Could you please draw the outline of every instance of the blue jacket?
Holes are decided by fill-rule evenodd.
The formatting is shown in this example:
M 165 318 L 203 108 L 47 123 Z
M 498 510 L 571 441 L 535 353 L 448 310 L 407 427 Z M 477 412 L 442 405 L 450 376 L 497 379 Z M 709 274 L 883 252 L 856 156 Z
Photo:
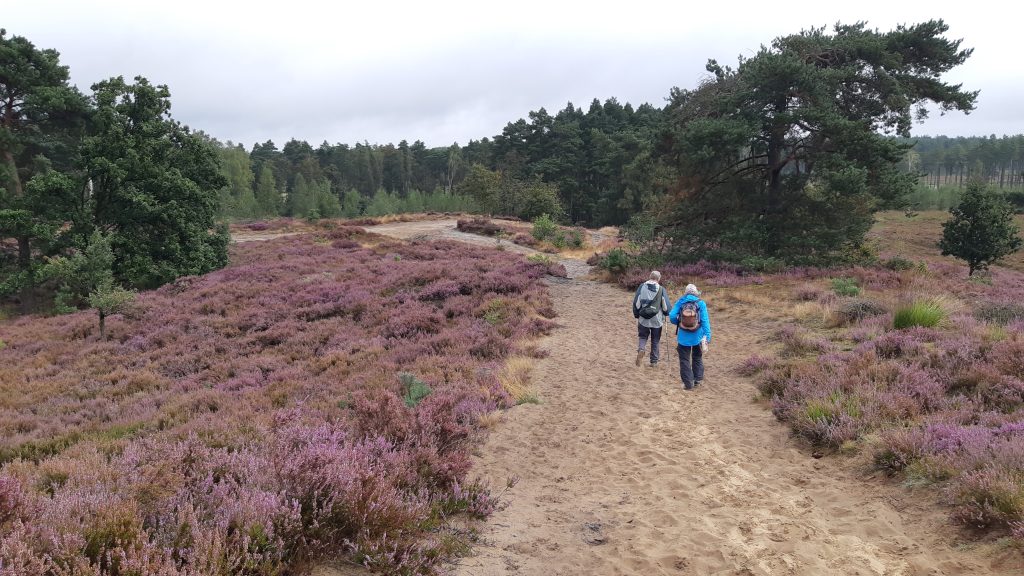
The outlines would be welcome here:
M 709 344 L 712 338 L 711 326 L 705 302 L 698 297 L 691 294 L 688 294 L 677 300 L 669 315 L 669 321 L 673 324 L 678 325 L 679 321 L 679 314 L 684 303 L 690 301 L 697 301 L 698 303 L 700 324 L 697 330 L 693 332 L 679 328 L 677 338 L 678 344 L 685 346 L 695 346 L 699 344 L 702 338 L 706 337 Z

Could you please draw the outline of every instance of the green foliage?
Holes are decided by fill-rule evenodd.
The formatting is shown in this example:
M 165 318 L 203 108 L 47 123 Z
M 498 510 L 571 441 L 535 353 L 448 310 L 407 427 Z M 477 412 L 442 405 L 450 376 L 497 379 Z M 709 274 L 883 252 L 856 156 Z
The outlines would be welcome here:
M 473 198 L 482 211 L 492 214 L 508 215 L 531 220 L 546 214 L 556 220 L 563 212 L 557 186 L 538 179 L 520 179 L 505 173 L 490 170 L 476 163 L 470 169 L 469 173 L 457 189 L 458 193 Z
M 88 304 L 97 311 L 99 317 L 100 335 L 101 340 L 105 338 L 105 318 L 110 315 L 123 313 L 129 310 L 135 299 L 136 293 L 112 284 L 106 284 L 97 287 L 88 297 Z
M 533 227 L 531 231 L 532 236 L 539 241 L 547 240 L 553 237 L 558 229 L 558 226 L 546 212 L 537 217 L 533 221 Z
M 860 289 L 855 279 L 843 277 L 845 278 L 833 278 L 831 281 L 831 285 L 834 292 L 839 296 L 850 297 L 858 296 L 860 293 Z
M 621 248 L 613 248 L 599 261 L 598 267 L 614 274 L 621 274 L 628 270 L 631 264 L 630 256 Z
M 558 229 L 550 240 L 553 246 L 559 250 L 564 249 L 567 245 L 567 239 L 564 230 Z
M 170 93 L 166 86 L 153 86 L 145 78 L 137 77 L 132 85 L 119 77 L 93 85 L 95 110 L 90 135 L 83 140 L 80 150 L 82 167 L 92 186 L 90 219 L 82 225 L 111 231 L 115 277 L 131 286 L 152 287 L 169 281 L 179 276 L 201 274 L 226 265 L 228 236 L 226 227 L 214 224 L 218 209 L 218 192 L 227 182 L 218 169 L 218 157 L 213 145 L 170 118 Z
M 268 163 L 259 170 L 259 177 L 257 180 L 255 194 L 257 216 L 263 218 L 272 218 L 280 215 L 281 211 L 281 198 L 276 185 L 273 169 Z
M 347 218 L 358 218 L 363 212 L 362 197 L 356 189 L 349 189 L 343 196 L 341 204 L 341 209 L 342 217 Z
M 905 203 L 907 207 L 917 210 L 948 210 L 958 204 L 960 200 L 961 190 L 959 186 L 947 185 L 936 187 L 920 183 L 907 195 Z
M 748 256 L 740 259 L 738 263 L 743 269 L 765 273 L 778 273 L 784 271 L 787 266 L 786 261 L 781 258 L 768 256 Z
M 894 328 L 900 329 L 917 326 L 922 327 L 934 327 L 944 320 L 946 316 L 944 309 L 937 303 L 932 301 L 922 300 L 924 301 L 916 301 L 908 306 L 902 307 L 895 312 L 893 322 Z
M 69 256 L 50 259 L 40 273 L 40 279 L 56 281 L 60 286 L 55 299 L 54 312 L 59 314 L 74 311 L 81 305 L 86 304 L 90 307 L 96 309 L 99 317 L 100 337 L 105 338 L 105 318 L 110 315 L 126 312 L 134 301 L 135 293 L 115 284 L 113 269 L 115 258 L 110 237 L 94 231 L 85 250 Z
M 968 185 L 958 206 L 950 209 L 951 218 L 943 224 L 943 237 L 939 244 L 943 255 L 951 255 L 965 261 L 969 268 L 969 277 L 977 271 L 987 269 L 989 265 L 1020 249 L 1022 242 L 1013 218 L 1013 210 L 1005 199 L 987 188 L 983 182 L 975 180 Z
M 908 259 L 898 256 L 887 259 L 883 264 L 884 267 L 894 271 L 900 271 L 909 270 L 915 268 L 916 266 L 914 262 Z
M 931 101 L 944 110 L 972 110 L 977 95 L 941 81 L 941 74 L 964 62 L 972 52 L 941 36 L 948 30 L 943 21 L 931 21 L 886 32 L 869 29 L 865 24 L 837 25 L 831 34 L 820 28 L 778 38 L 750 58 L 741 58 L 735 69 L 710 61 L 706 69 L 715 76 L 696 90 L 673 89 L 667 113 L 672 120 L 667 140 L 682 183 L 668 209 L 667 230 L 677 255 L 686 259 L 723 259 L 737 262 L 748 255 L 778 258 L 790 264 L 832 263 L 859 247 L 872 223 L 872 212 L 880 207 L 895 206 L 915 186 L 917 175 L 899 170 L 909 144 L 882 135 L 887 132 L 907 135 L 915 117 L 923 116 L 924 104 Z
M 311 210 L 317 207 L 317 201 L 315 192 L 306 180 L 304 176 L 300 173 L 296 177 L 287 197 L 287 215 L 300 218 L 306 217 Z
M 406 372 L 402 372 L 397 375 L 403 388 L 403 400 L 407 407 L 414 408 L 433 391 L 427 383 L 420 380 L 413 374 Z
M 581 248 L 585 245 L 586 231 L 578 227 L 569 229 L 566 241 L 569 246 L 573 248 Z
M 249 155 L 242 146 L 229 146 L 217 148 L 221 172 L 227 183 L 220 193 L 222 214 L 231 218 L 255 218 L 260 216 L 260 207 L 257 201 L 254 190 L 255 179 Z
M 74 146 L 84 127 L 89 105 L 82 94 L 68 83 L 69 69 L 60 64 L 60 53 L 51 49 L 39 49 L 23 36 L 7 36 L 5 30 L 0 29 L 0 122 L 0 243 L 10 242 L 17 249 L 8 263 L 8 253 L 0 253 L 0 295 L 21 291 L 22 306 L 29 309 L 41 257 L 59 252 L 64 242 L 65 225 L 76 218 L 81 209 L 81 188 L 68 173 L 72 169 Z
M 488 303 L 484 311 L 483 316 L 484 321 L 492 326 L 496 326 L 504 321 L 508 314 L 507 304 L 505 300 L 501 299 L 496 299 L 489 302 Z
M 553 258 L 545 254 L 539 253 L 528 255 L 527 260 L 532 263 L 542 264 L 546 266 L 553 265 L 555 262 Z

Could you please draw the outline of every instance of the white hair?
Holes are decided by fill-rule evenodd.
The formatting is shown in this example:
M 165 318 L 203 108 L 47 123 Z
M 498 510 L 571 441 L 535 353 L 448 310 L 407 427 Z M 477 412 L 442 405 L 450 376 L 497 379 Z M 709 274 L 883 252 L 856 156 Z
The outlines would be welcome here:
M 660 272 L 655 270 L 650 273 L 650 279 L 656 281 L 660 281 L 661 277 L 661 273 Z
M 697 296 L 699 296 L 700 292 L 694 284 L 688 284 L 685 288 L 685 294 L 689 295 L 690 294 Z

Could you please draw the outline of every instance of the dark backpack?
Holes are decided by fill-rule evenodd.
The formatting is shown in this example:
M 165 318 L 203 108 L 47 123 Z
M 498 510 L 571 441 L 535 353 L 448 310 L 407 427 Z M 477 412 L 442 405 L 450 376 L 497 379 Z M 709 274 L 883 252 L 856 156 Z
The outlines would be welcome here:
M 700 326 L 700 315 L 699 300 L 685 302 L 682 306 L 679 315 L 679 321 L 678 325 L 681 329 L 692 332 L 697 331 Z
M 652 319 L 658 314 L 661 309 L 662 299 L 662 293 L 663 287 L 659 287 L 654 299 L 641 307 L 638 312 L 639 317 L 646 319 Z

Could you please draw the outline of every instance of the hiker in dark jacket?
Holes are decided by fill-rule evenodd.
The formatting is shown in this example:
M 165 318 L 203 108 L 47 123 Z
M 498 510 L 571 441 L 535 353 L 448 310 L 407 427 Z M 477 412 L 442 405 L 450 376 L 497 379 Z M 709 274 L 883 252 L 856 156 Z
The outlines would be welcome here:
M 640 286 L 635 293 L 632 307 L 634 316 L 638 321 L 638 346 L 635 364 L 639 366 L 643 358 L 648 337 L 651 341 L 650 366 L 656 367 L 659 359 L 661 332 L 670 307 L 670 301 L 666 290 L 659 283 L 661 276 L 659 271 L 652 271 L 649 280 Z
M 669 315 L 670 322 L 679 326 L 677 334 L 677 348 L 680 366 L 680 376 L 685 390 L 691 390 L 701 384 L 704 376 L 703 355 L 711 341 L 712 333 L 706 304 L 700 297 L 700 292 L 694 284 L 686 285 L 684 296 L 675 303 Z

